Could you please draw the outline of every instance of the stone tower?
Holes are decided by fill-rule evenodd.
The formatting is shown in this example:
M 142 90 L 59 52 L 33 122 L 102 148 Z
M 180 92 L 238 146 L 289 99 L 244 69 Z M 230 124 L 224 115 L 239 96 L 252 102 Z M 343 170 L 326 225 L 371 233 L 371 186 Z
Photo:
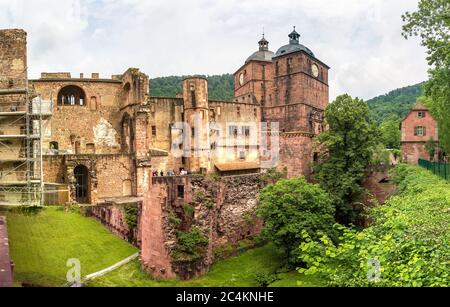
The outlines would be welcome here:
M 189 131 L 184 132 L 189 134 L 189 144 L 190 152 L 187 158 L 187 167 L 193 172 L 207 172 L 210 170 L 209 159 L 210 150 L 209 133 L 209 115 L 208 92 L 208 82 L 206 78 L 202 77 L 189 77 L 183 80 L 184 117 L 186 127 Z

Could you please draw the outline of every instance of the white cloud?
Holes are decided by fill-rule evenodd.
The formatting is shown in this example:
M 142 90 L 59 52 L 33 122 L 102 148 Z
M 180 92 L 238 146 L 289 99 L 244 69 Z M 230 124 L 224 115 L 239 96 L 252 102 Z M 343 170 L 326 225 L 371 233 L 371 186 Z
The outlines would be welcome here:
M 159 76 L 187 74 L 213 74 L 233 72 L 242 65 L 246 58 L 256 49 L 264 25 L 272 51 L 287 43 L 287 35 L 295 24 L 302 35 L 301 42 L 314 51 L 317 57 L 331 66 L 330 85 L 331 99 L 344 92 L 364 98 L 369 98 L 395 88 L 419 82 L 427 79 L 425 53 L 417 40 L 404 40 L 401 36 L 401 14 L 408 10 L 414 10 L 417 4 L 415 0 L 276 0 L 210 0 L 172 1 L 154 0 L 150 1 L 128 0 L 0 0 L 0 24 L 4 27 L 23 27 L 29 32 L 29 64 L 31 77 L 38 77 L 41 71 L 99 72 L 104 76 L 123 72 L 129 67 L 138 67 L 152 77 Z

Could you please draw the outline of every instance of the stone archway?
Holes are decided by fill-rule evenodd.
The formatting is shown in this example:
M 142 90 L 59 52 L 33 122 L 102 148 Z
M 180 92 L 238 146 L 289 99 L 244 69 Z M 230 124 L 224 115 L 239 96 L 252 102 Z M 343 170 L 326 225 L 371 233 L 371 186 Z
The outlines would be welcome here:
M 76 202 L 82 204 L 86 204 L 90 203 L 90 189 L 89 184 L 90 186 L 89 177 L 89 171 L 87 167 L 83 165 L 79 165 L 74 168 L 75 186 L 75 198 Z

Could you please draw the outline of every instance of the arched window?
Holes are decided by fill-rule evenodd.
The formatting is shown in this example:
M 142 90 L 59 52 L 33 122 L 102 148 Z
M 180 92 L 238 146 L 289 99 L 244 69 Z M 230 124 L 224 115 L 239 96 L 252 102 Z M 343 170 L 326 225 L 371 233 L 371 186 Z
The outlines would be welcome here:
M 57 150 L 55 151 L 59 150 L 59 146 L 58 142 L 52 141 L 54 142 L 50 142 L 50 149 L 53 150 Z
M 58 96 L 58 105 L 81 106 L 85 106 L 86 104 L 86 97 L 84 91 L 80 87 L 72 85 L 63 88 L 59 91 Z
M 98 99 L 94 96 L 92 96 L 90 100 L 90 110 L 95 111 L 98 109 L 97 100 Z
M 123 88 L 123 100 L 125 105 L 127 105 L 131 103 L 131 85 L 128 81 Z

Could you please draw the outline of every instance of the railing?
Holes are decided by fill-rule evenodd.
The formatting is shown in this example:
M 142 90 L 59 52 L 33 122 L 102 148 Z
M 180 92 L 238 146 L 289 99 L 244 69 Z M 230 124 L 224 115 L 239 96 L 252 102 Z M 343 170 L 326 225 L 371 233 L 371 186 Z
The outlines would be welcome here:
M 441 163 L 437 162 L 433 162 L 421 159 L 419 159 L 419 165 L 424 168 L 443 178 L 447 180 L 450 180 L 450 164 L 441 162 Z

